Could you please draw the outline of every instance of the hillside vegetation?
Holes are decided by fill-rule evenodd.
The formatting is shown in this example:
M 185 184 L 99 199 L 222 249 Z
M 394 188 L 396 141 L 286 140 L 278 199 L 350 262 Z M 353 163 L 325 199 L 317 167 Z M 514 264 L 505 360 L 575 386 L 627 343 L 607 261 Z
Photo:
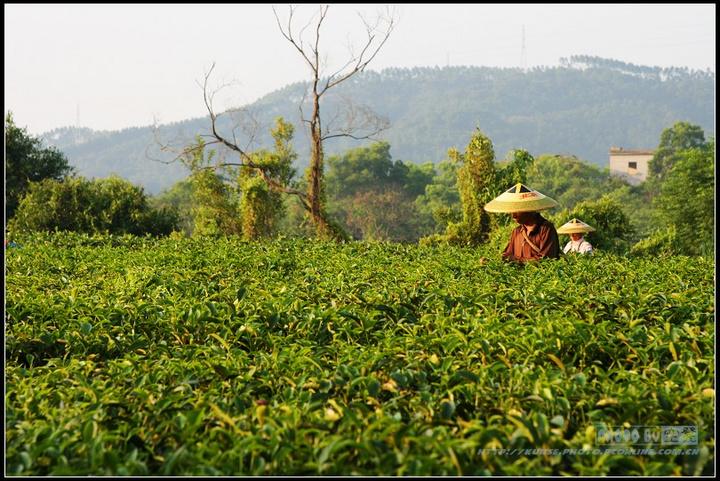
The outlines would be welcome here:
M 449 148 L 462 146 L 476 127 L 480 127 L 493 141 L 500 159 L 513 148 L 523 148 L 535 156 L 546 154 L 574 155 L 598 166 L 607 166 L 609 148 L 614 145 L 629 148 L 654 148 L 661 131 L 677 121 L 686 121 L 701 126 L 709 137 L 714 135 L 715 73 L 638 66 L 594 57 L 573 57 L 558 67 L 527 70 L 480 67 L 386 69 L 380 72 L 368 71 L 339 86 L 335 93 L 327 98 L 323 110 L 330 118 L 347 98 L 356 104 L 367 106 L 390 121 L 391 127 L 378 138 L 391 144 L 393 157 L 411 163 L 440 162 Z M 158 149 L 151 127 L 138 127 L 115 132 L 96 132 L 86 129 L 63 128 L 43 134 L 44 139 L 62 150 L 81 176 L 104 177 L 114 173 L 143 186 L 154 195 L 189 174 L 180 164 L 167 165 L 150 159 L 170 160 L 173 156 Z M 298 106 L 307 83 L 295 83 L 266 96 L 246 108 L 259 122 L 257 147 L 272 145 L 268 128 L 279 115 L 294 124 L 298 133 L 295 142 L 300 170 L 307 164 L 309 148 L 299 116 Z M 159 133 L 163 140 L 190 143 L 196 134 L 208 133 L 210 123 L 206 117 L 160 126 Z M 327 153 L 334 154 L 371 143 L 337 140 L 326 143 Z M 229 117 L 222 127 L 229 131 L 231 124 Z

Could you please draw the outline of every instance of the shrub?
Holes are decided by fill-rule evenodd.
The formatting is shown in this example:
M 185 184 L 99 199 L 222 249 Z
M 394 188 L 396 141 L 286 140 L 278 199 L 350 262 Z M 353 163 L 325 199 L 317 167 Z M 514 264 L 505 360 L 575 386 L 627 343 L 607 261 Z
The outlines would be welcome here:
M 665 229 L 659 230 L 654 233 L 650 236 L 637 242 L 630 248 L 630 256 L 668 256 L 682 253 L 678 250 L 678 245 L 677 230 L 673 224 Z
M 629 249 L 634 229 L 619 203 L 607 195 L 597 200 L 580 202 L 572 209 L 566 209 L 551 218 L 552 222 L 558 227 L 573 218 L 579 219 L 597 229 L 584 237 L 598 250 L 604 250 L 618 254 L 625 254 Z
M 15 216 L 9 223 L 9 230 L 22 232 L 35 231 L 72 231 L 88 233 L 136 234 L 167 235 L 178 227 L 179 217 L 175 210 L 165 208 L 156 210 L 149 207 L 147 198 L 142 188 L 115 176 L 104 179 L 90 180 L 80 177 L 75 177 L 62 181 L 47 179 L 37 182 L 31 182 L 27 194 L 21 201 Z

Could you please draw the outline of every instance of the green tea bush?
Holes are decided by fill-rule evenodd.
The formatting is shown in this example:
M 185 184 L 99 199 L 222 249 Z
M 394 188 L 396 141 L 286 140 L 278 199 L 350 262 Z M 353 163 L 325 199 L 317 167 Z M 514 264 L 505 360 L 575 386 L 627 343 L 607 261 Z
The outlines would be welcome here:
M 214 240 L 41 233 L 17 237 L 18 246 L 6 250 L 6 472 L 12 476 L 420 475 L 535 475 L 620 476 L 711 475 L 715 461 L 714 358 L 714 270 L 712 261 L 701 257 L 625 258 L 606 253 L 516 266 L 475 248 L 282 240 L 260 243 L 222 237 Z M 620 454 L 604 451 L 597 435 L 610 426 L 695 426 L 696 442 L 685 454 Z
M 675 227 L 672 225 L 665 229 L 657 231 L 648 237 L 639 241 L 633 245 L 630 251 L 630 256 L 645 256 L 662 257 L 671 255 L 680 254 L 679 244 Z

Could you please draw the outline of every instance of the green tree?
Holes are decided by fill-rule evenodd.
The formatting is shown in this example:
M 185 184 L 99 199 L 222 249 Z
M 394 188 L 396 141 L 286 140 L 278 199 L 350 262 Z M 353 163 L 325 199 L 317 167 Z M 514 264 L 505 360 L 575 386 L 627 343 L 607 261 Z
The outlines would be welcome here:
M 12 218 L 21 200 L 28 188 L 29 183 L 47 179 L 60 180 L 73 173 L 74 169 L 69 164 L 63 153 L 53 147 L 44 148 L 40 139 L 30 135 L 25 128 L 20 128 L 15 125 L 11 112 L 8 112 L 5 119 L 5 215 L 6 221 Z
M 417 239 L 422 228 L 422 221 L 415 208 L 415 201 L 432 179 L 434 171 L 431 163 L 420 166 L 392 160 L 389 142 L 376 142 L 367 147 L 350 149 L 343 154 L 328 157 L 328 169 L 326 177 L 328 193 L 328 212 L 341 221 L 355 238 L 382 240 L 408 241 Z
M 618 254 L 625 254 L 630 248 L 634 234 L 634 229 L 620 204 L 608 194 L 599 199 L 580 202 L 571 209 L 566 209 L 551 217 L 551 221 L 557 226 L 561 225 L 573 218 L 579 219 L 597 229 L 586 235 L 587 240 L 592 244 L 594 249 L 608 251 Z
M 460 165 L 457 171 L 457 186 L 462 208 L 462 221 L 455 223 L 450 223 L 445 234 L 440 236 L 432 236 L 426 239 L 423 243 L 445 242 L 462 245 L 478 245 L 486 240 L 491 230 L 491 223 L 490 216 L 482 207 L 496 195 L 496 175 L 493 146 L 491 140 L 477 128 L 463 154 L 453 148 L 448 151 L 448 156 L 451 161 Z
M 388 142 L 381 141 L 373 143 L 366 147 L 360 147 L 347 150 L 343 154 L 331 156 L 327 158 L 328 168 L 326 176 L 328 198 L 338 198 L 344 196 L 349 196 L 361 191 L 371 190 L 381 185 L 400 185 L 404 182 L 408 169 L 401 161 L 393 161 L 390 151 L 390 146 Z
M 169 209 L 154 209 L 149 206 L 148 200 L 142 188 L 116 176 L 112 176 L 104 179 L 88 180 L 82 177 L 75 177 L 60 181 L 49 179 L 30 183 L 27 192 L 17 209 L 15 217 L 8 223 L 12 231 L 71 231 L 93 233 L 166 235 L 176 229 L 179 221 L 176 211 Z
M 401 190 L 389 189 L 373 189 L 357 192 L 351 196 L 340 200 L 337 207 L 342 213 L 342 218 L 349 231 L 355 238 L 371 241 L 385 241 L 408 242 L 416 241 L 418 237 L 418 218 L 412 198 L 406 193 Z
M 512 186 L 521 183 L 527 186 L 529 171 L 535 163 L 535 159 L 527 150 L 521 149 L 514 149 L 509 152 L 505 161 L 497 164 L 496 169 L 495 188 L 491 198 L 493 198 L 505 191 Z M 512 218 L 509 215 L 491 216 L 491 230 L 495 230 L 501 226 L 505 226 L 510 223 Z
M 192 197 L 193 193 L 192 181 L 188 178 L 177 182 L 167 189 L 149 199 L 150 204 L 155 210 L 165 209 L 177 211 L 179 218 L 179 227 L 187 237 L 191 236 L 193 228 L 193 222 L 192 211 L 193 201 Z
M 191 171 L 190 180 L 192 187 L 193 206 L 191 210 L 194 223 L 192 235 L 202 237 L 206 236 L 215 237 L 226 235 L 241 235 L 241 224 L 238 213 L 238 198 L 237 191 L 226 184 L 224 179 L 221 175 L 222 171 L 230 171 L 232 167 L 213 165 L 213 159 L 217 151 L 211 149 L 205 154 L 206 143 L 201 137 L 197 135 L 196 142 L 187 149 L 183 158 L 183 162 Z
M 665 222 L 660 213 L 654 206 L 653 202 L 647 200 L 649 196 L 646 183 L 635 186 L 631 185 L 623 185 L 609 191 L 606 195 L 614 200 L 621 205 L 633 228 L 634 235 L 633 242 L 636 242 L 649 236 L 656 232 L 660 226 L 664 226 Z
M 462 217 L 462 212 L 457 184 L 457 174 L 458 164 L 448 159 L 445 159 L 438 163 L 436 174 L 432 177 L 432 181 L 425 186 L 424 193 L 416 198 L 415 202 L 418 213 L 426 219 L 425 223 L 429 225 L 426 234 L 439 233 L 445 230 L 450 223 L 459 222 Z
M 627 185 L 623 180 L 610 176 L 608 169 L 601 169 L 574 156 L 550 155 L 542 155 L 537 158 L 527 171 L 527 185 L 540 192 L 553 198 L 562 206 L 567 209 L 572 209 L 578 202 L 596 200 L 609 192 Z
M 496 185 L 500 192 L 504 192 L 508 188 L 519 183 L 528 185 L 528 175 L 530 168 L 534 165 L 535 161 L 534 157 L 526 150 L 522 149 L 514 149 L 509 152 L 505 161 L 497 164 L 496 169 L 497 176 Z
M 647 237 L 640 240 L 631 247 L 629 254 L 634 257 L 640 257 L 644 256 L 655 257 L 659 257 L 683 254 L 680 247 L 677 235 L 677 231 L 674 225 L 670 225 L 664 229 L 657 230 Z
M 212 149 L 206 151 L 206 142 L 198 135 L 196 142 L 185 148 L 181 161 L 192 171 L 189 179 L 192 186 L 192 204 L 193 236 L 206 236 L 239 235 L 246 239 L 269 237 L 277 232 L 278 223 L 285 211 L 285 205 L 281 194 L 288 191 L 295 172 L 292 165 L 297 156 L 290 143 L 293 137 L 294 127 L 279 117 L 271 132 L 275 142 L 275 149 L 271 151 L 241 152 L 247 163 L 214 162 L 216 151 Z
M 663 130 L 658 147 L 648 165 L 648 169 L 649 179 L 658 181 L 662 181 L 678 159 L 678 153 L 685 150 L 693 148 L 701 147 L 705 145 L 705 138 L 703 129 L 699 126 L 686 122 L 682 121 L 676 123 L 670 128 Z
M 678 241 L 682 253 L 690 255 L 712 255 L 714 236 L 714 194 L 715 180 L 714 173 L 715 139 L 706 144 L 677 152 L 674 157 L 674 164 L 666 174 L 665 179 L 661 184 L 659 194 L 654 200 L 654 204 L 668 224 L 676 228 Z
M 275 142 L 275 151 L 262 150 L 251 154 L 253 163 L 262 168 L 241 167 L 238 181 L 241 193 L 240 210 L 243 238 L 248 239 L 255 239 L 261 237 L 269 237 L 277 232 L 279 221 L 285 213 L 285 205 L 281 193 L 271 189 L 264 177 L 268 175 L 283 185 L 289 185 L 295 174 L 292 164 L 298 156 L 290 144 L 293 138 L 294 126 L 278 117 L 271 133 Z

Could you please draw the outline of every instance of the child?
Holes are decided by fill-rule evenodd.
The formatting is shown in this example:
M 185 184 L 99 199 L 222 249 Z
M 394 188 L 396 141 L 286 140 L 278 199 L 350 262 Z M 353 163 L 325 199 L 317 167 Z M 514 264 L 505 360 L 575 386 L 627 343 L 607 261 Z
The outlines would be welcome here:
M 593 252 L 592 245 L 585 239 L 583 234 L 594 231 L 595 229 L 581 221 L 575 218 L 574 218 L 556 230 L 560 234 L 566 234 L 570 235 L 571 239 L 564 247 L 563 252 L 566 254 L 570 252 L 585 254 L 592 254 Z

